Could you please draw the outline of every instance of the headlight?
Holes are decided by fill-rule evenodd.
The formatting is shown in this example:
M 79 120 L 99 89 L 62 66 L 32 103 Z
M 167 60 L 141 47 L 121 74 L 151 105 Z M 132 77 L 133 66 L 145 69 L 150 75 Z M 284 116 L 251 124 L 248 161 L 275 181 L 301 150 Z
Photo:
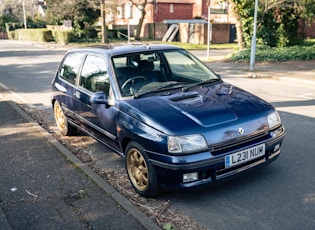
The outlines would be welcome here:
M 269 130 L 270 129 L 276 128 L 275 127 L 280 125 L 281 123 L 280 117 L 277 111 L 275 111 L 269 115 L 268 115 L 267 119 L 268 119 Z
M 207 150 L 207 144 L 203 136 L 199 135 L 188 135 L 186 136 L 169 136 L 168 139 L 168 151 L 171 153 L 190 153 L 203 150 Z

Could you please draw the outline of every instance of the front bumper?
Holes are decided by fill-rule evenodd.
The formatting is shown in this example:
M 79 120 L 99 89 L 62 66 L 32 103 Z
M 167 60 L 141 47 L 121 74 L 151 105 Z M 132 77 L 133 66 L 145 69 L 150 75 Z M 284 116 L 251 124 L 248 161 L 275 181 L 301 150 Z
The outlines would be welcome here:
M 194 187 L 212 183 L 220 180 L 260 166 L 266 165 L 277 159 L 280 153 L 280 149 L 285 135 L 285 130 L 283 126 L 282 127 L 271 133 L 268 139 L 258 142 L 248 144 L 242 146 L 237 149 L 231 149 L 218 156 L 214 156 L 209 152 L 204 152 L 190 155 L 178 156 L 167 156 L 156 153 L 148 152 L 147 153 L 154 167 L 160 183 L 165 187 L 172 189 L 178 189 Z M 225 168 L 225 156 L 263 143 L 265 143 L 265 155 L 255 159 L 233 167 Z M 198 173 L 198 180 L 191 182 L 183 183 L 183 175 L 187 173 Z

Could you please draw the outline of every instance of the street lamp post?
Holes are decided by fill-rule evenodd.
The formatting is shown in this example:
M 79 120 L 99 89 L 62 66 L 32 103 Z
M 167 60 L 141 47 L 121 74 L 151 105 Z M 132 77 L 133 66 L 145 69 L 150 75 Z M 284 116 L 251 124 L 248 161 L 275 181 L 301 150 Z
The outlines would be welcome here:
M 25 1 L 23 0 L 22 2 L 23 10 L 24 24 L 25 29 L 27 29 L 26 13 L 25 6 Z
M 127 32 L 128 34 L 127 33 L 128 38 L 128 44 L 130 44 L 130 20 L 132 16 L 132 8 L 133 4 L 130 0 L 128 3 L 128 11 L 129 11 L 127 16 L 128 20 L 128 28 L 127 26 L 128 30 Z
M 258 0 L 255 0 L 254 18 L 254 24 L 252 40 L 251 50 L 250 65 L 250 70 L 253 71 L 254 69 L 255 60 L 256 48 L 256 39 L 257 23 L 257 16 L 258 4 Z
M 210 55 L 210 44 L 212 37 L 211 39 L 212 35 L 212 30 L 210 17 L 211 15 L 210 0 L 209 2 L 208 7 L 208 28 L 207 43 L 207 59 L 209 59 Z

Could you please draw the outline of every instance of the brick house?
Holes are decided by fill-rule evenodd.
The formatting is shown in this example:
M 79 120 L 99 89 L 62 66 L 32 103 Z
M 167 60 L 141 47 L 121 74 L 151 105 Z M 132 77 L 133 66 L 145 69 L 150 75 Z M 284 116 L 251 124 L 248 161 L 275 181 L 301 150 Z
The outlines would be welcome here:
M 192 19 L 199 19 L 199 23 L 203 19 L 203 26 L 202 30 L 203 36 L 205 36 L 208 14 L 208 7 L 209 1 L 212 12 L 210 15 L 211 23 L 218 24 L 213 27 L 218 32 L 213 34 L 213 39 L 216 40 L 218 33 L 225 34 L 225 36 L 219 36 L 218 41 L 225 42 L 230 42 L 230 25 L 235 23 L 234 18 L 229 15 L 229 1 L 215 0 L 148 0 L 148 1 L 145 7 L 145 12 L 146 12 L 142 31 L 142 37 L 149 38 L 160 39 L 166 32 L 171 23 L 186 23 L 189 19 L 189 23 L 193 23 Z M 107 18 L 107 24 L 111 24 L 113 28 L 120 28 L 125 27 L 129 24 L 132 32 L 136 27 L 141 17 L 141 12 L 136 5 L 131 4 L 131 2 L 127 0 L 118 0 L 116 4 Z M 204 37 L 202 43 L 206 40 Z
M 145 10 L 146 12 L 145 23 L 157 23 L 172 19 L 181 20 L 179 19 L 188 20 L 198 18 L 208 18 L 208 5 L 210 1 L 210 7 L 216 11 L 211 15 L 211 19 L 215 21 L 216 20 L 223 22 L 234 22 L 234 18 L 229 15 L 229 1 L 217 0 L 152 0 L 148 0 Z M 119 0 L 115 2 L 116 6 L 116 9 L 112 9 L 112 11 L 109 15 L 109 21 L 111 21 L 115 24 L 120 24 L 125 23 L 129 18 L 131 24 L 138 24 L 138 21 L 141 16 L 140 10 L 128 0 Z M 139 3 L 144 2 L 140 0 Z

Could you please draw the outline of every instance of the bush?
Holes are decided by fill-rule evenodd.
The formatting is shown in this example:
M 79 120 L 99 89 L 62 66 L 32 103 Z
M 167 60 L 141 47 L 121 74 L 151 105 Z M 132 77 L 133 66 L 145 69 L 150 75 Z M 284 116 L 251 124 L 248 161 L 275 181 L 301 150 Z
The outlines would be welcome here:
M 14 30 L 24 28 L 24 25 L 21 23 L 7 22 L 9 23 L 5 23 L 6 30 L 7 32 L 14 31 Z
M 75 40 L 75 36 L 73 31 L 71 30 L 52 30 L 52 32 L 54 39 L 57 43 L 66 44 L 70 43 L 68 42 L 73 42 Z
M 38 20 L 36 21 L 28 21 L 27 23 L 27 27 L 30 28 L 46 28 L 46 22 Z
M 262 61 L 273 62 L 285 61 L 296 60 L 315 60 L 315 42 L 307 41 L 303 45 L 299 45 L 287 47 L 280 48 L 265 46 L 257 46 L 256 51 L 256 55 L 255 60 L 258 62 L 264 62 Z M 251 52 L 250 48 L 235 52 L 230 59 L 230 61 L 239 62 L 250 62 L 250 56 Z
M 94 28 L 86 28 L 88 29 L 83 29 L 77 30 L 76 28 L 75 33 L 75 37 L 78 39 L 96 39 L 98 37 L 98 33 L 96 29 Z
M 17 22 L 18 21 L 16 17 L 14 15 L 10 14 L 6 15 L 4 15 L 0 16 L 0 27 L 1 29 L 5 29 L 6 28 L 6 24 L 9 23 Z M 7 30 L 6 32 L 8 32 Z
M 115 29 L 111 30 L 108 30 L 108 37 L 112 39 L 114 39 L 118 38 L 118 31 Z
M 18 29 L 16 30 L 15 31 L 15 39 L 22 40 L 34 41 L 43 42 L 47 42 L 55 40 L 54 39 L 51 30 L 45 29 Z
M 83 30 L 86 38 L 94 39 L 97 38 L 98 34 L 98 31 L 94 28 L 88 28 Z

